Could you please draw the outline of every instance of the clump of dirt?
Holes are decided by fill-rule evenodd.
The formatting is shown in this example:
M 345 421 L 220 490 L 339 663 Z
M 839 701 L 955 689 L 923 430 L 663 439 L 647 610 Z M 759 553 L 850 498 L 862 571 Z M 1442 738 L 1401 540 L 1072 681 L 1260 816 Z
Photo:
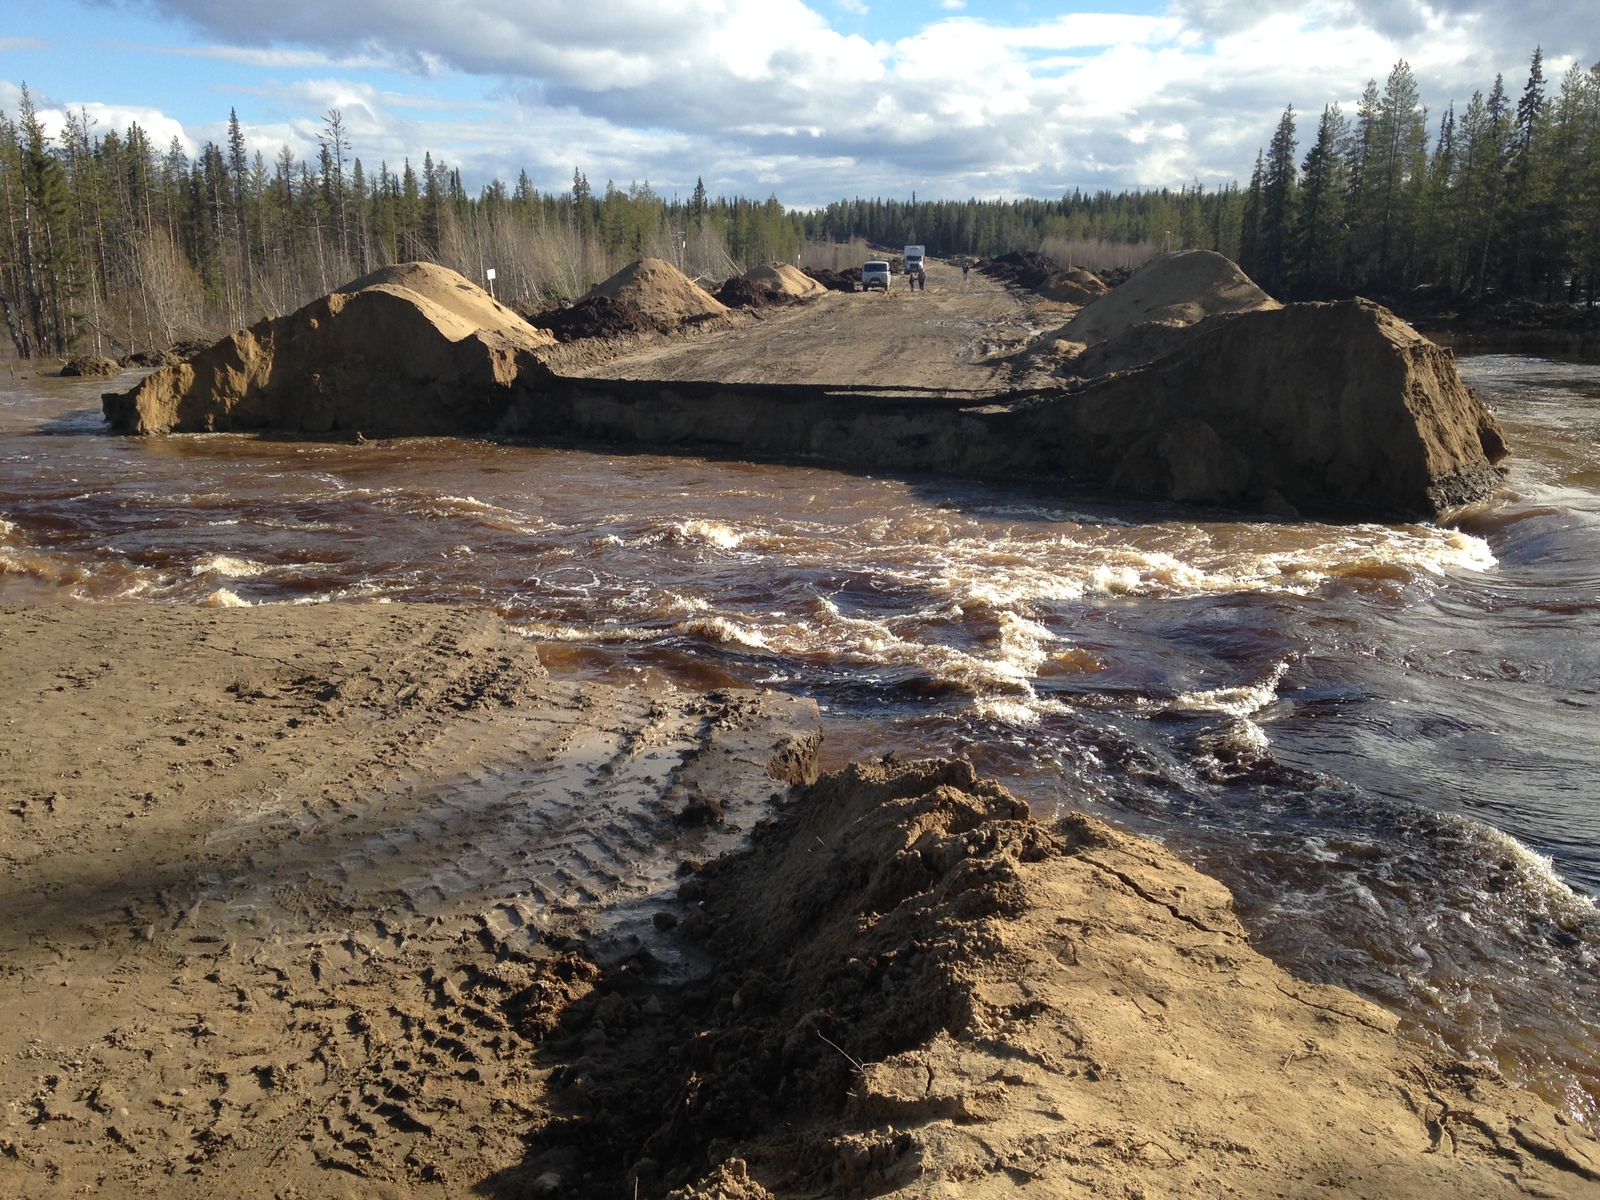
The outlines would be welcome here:
M 1004 1193 L 1025 1198 L 1078 1194 L 1297 1194 L 1305 1178 L 1335 1176 L 1354 1194 L 1580 1195 L 1600 1146 L 1491 1074 L 1397 1046 L 1393 1018 L 1344 991 L 1294 980 L 1251 950 L 1225 890 L 1155 846 L 1076 813 L 1049 825 L 1033 821 L 1026 805 L 962 761 L 889 758 L 822 778 L 773 822 L 756 826 L 751 849 L 689 872 L 679 890 L 677 935 L 711 961 L 705 978 L 668 987 L 643 949 L 604 973 L 564 967 L 576 982 L 539 990 L 540 1027 L 510 1014 L 526 1035 L 548 1027 L 537 1065 L 549 1075 L 524 1162 L 481 1185 L 490 1195 L 610 1195 L 702 1200 Z M 1445 1124 L 1453 1155 L 1433 1154 Z
M 627 298 L 600 295 L 589 297 L 575 304 L 532 315 L 527 319 L 535 326 L 549 331 L 559 342 L 568 343 L 582 339 L 613 338 L 644 332 L 667 332 L 674 327 L 651 317 L 638 304 Z
M 858 291 L 861 272 L 859 267 L 838 271 L 822 268 L 805 268 L 803 273 L 829 290 L 847 292 Z
M 60 375 L 64 377 L 107 378 L 113 377 L 120 373 L 122 367 L 116 360 L 100 355 L 82 355 L 69 360 L 60 368 Z
M 1082 305 L 1087 304 L 1106 293 L 1107 287 L 1095 274 L 1077 267 L 1063 268 L 1052 259 L 1035 251 L 1015 251 L 978 264 L 980 272 L 1011 285 L 1037 292 L 1051 300 Z

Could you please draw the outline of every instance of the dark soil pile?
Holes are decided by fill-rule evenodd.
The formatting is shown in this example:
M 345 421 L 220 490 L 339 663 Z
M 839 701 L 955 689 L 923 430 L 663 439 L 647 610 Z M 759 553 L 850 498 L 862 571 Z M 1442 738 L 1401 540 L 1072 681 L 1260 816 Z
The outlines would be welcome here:
M 667 332 L 673 325 L 653 319 L 637 303 L 624 298 L 595 294 L 568 307 L 550 310 L 528 317 L 529 322 L 538 328 L 547 329 L 559 342 L 568 343 L 585 338 L 611 338 L 646 332 Z
M 113 377 L 121 372 L 121 365 L 115 360 L 99 355 L 85 355 L 71 358 L 61 368 L 60 375 L 64 377 L 107 378 Z
M 122 366 L 136 368 L 158 368 L 173 365 L 182 361 L 184 357 L 171 350 L 142 350 L 130 353 L 119 360 Z
M 805 274 L 830 290 L 846 292 L 858 291 L 861 272 L 859 268 L 850 268 L 843 271 L 835 271 L 824 268 L 805 268 Z
M 979 262 L 978 271 L 1009 285 L 1040 293 L 1050 299 L 1069 303 L 1086 304 L 1104 294 L 1108 287 L 1099 277 L 1080 268 L 1062 268 L 1052 259 L 1035 251 L 1015 251 L 991 260 Z
M 1060 269 L 1054 262 L 1043 255 L 1032 251 L 1015 251 L 990 260 L 980 262 L 977 268 L 980 272 L 1003 282 L 1031 290 L 1038 290 L 1047 285 L 1053 276 Z
M 759 309 L 796 303 L 801 298 L 783 293 L 743 276 L 735 276 L 727 280 L 714 294 L 718 301 L 730 308 Z

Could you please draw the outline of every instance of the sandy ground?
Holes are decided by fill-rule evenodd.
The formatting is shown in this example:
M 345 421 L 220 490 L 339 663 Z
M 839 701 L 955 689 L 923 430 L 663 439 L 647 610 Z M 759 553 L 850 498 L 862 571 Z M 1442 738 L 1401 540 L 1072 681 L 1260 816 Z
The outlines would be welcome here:
M 814 705 L 769 694 L 655 692 L 551 683 L 531 646 L 490 615 L 434 607 L 330 605 L 247 610 L 66 606 L 0 610 L 0 694 L 7 696 L 0 745 L 0 1126 L 0 1195 L 456 1196 L 516 1162 L 546 1074 L 503 1010 L 570 941 L 603 962 L 644 961 L 666 978 L 685 955 L 650 925 L 650 896 L 670 889 L 680 860 L 711 857 L 734 844 L 757 810 L 807 772 L 819 737 Z M 705 814 L 707 796 L 724 804 L 724 825 L 674 819 Z M 605 939 L 590 936 L 605 910 L 618 927 Z
M 657 1197 L 1010 1196 L 1600 1196 L 1600 1148 L 1541 1102 L 1493 1075 L 1400 1044 L 1388 1016 L 1344 991 L 1299 983 L 1252 951 L 1224 889 L 1153 845 L 1077 816 L 1047 827 L 964 763 L 884 761 L 812 780 L 820 735 L 814 705 L 768 693 L 656 691 L 552 682 L 531 646 L 491 614 L 416 605 L 332 605 L 241 610 L 86 605 L 0 609 L 5 722 L 0 740 L 0 1004 L 0 1195 Z
M 975 271 L 964 281 L 958 268 L 931 262 L 926 291 L 911 292 L 899 277 L 890 293 L 830 293 L 793 307 L 766 309 L 740 325 L 685 339 L 666 340 L 591 362 L 551 359 L 556 368 L 587 376 L 650 379 L 701 379 L 734 382 L 809 383 L 987 389 L 1005 389 L 1019 382 L 1012 356 L 1042 335 L 1058 328 L 1077 310 L 1011 290 Z

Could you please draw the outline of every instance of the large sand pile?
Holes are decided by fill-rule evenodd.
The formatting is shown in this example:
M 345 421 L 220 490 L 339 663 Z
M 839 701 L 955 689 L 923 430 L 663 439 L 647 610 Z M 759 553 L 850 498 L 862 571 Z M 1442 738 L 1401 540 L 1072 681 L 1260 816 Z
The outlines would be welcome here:
M 190 358 L 156 371 L 129 392 L 105 395 L 104 413 L 118 432 L 142 433 L 256 429 L 424 434 L 486 431 L 502 416 L 520 376 L 554 340 L 456 273 L 432 263 L 408 263 L 382 268 L 286 316 L 271 318 L 235 333 Z
M 1194 250 L 1159 256 L 1121 285 L 1086 307 L 1059 334 L 1063 341 L 1091 344 L 1115 338 L 1137 325 L 1153 322 L 1187 326 L 1217 314 L 1269 310 L 1281 307 L 1227 258 L 1211 251 Z
M 631 303 L 660 326 L 671 327 L 689 321 L 727 314 L 727 308 L 668 262 L 655 258 L 644 258 L 628 265 L 592 289 L 584 299 L 602 296 Z
M 806 298 L 822 294 L 828 290 L 824 285 L 808 276 L 796 266 L 782 262 L 773 262 L 755 267 L 745 273 L 744 278 L 781 295 L 799 298 Z

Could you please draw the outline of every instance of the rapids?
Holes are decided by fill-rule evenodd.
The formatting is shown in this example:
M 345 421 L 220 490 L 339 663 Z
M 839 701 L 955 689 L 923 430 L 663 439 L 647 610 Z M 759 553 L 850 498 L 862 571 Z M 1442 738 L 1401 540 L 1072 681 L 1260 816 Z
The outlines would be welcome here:
M 1293 522 L 1056 492 L 785 465 L 431 439 L 345 444 L 208 435 L 133 440 L 105 433 L 95 382 L 0 376 L 0 600 L 234 604 L 406 601 L 488 605 L 518 624 L 557 675 L 695 686 L 759 685 L 814 697 L 826 708 L 828 765 L 892 748 L 964 754 L 1028 798 L 1042 816 L 1079 807 L 1162 841 L 1230 886 L 1261 949 L 1301 976 L 1346 985 L 1399 1013 L 1411 1035 L 1496 1064 L 1594 1126 L 1600 1109 L 1600 859 L 1600 366 L 1484 355 L 1463 361 L 1463 375 L 1495 406 L 1515 449 L 1506 494 L 1438 526 Z

